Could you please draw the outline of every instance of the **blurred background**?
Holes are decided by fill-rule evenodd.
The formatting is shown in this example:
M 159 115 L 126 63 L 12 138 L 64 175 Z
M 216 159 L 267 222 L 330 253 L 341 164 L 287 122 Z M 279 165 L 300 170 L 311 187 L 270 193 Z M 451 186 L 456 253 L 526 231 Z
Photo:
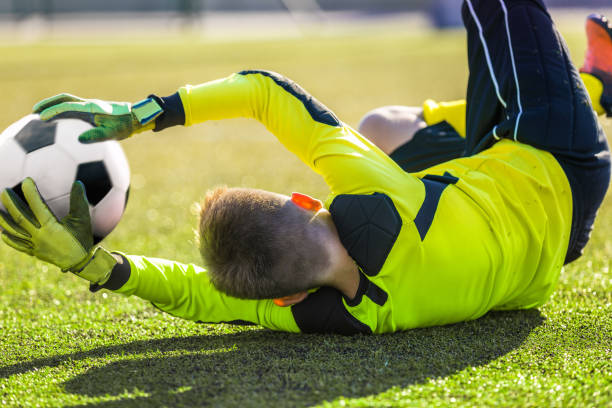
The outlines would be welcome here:
M 308 31 L 323 34 L 333 33 L 356 23 L 361 25 L 390 24 L 399 20 L 414 30 L 425 27 L 451 28 L 460 26 L 460 0 L 129 0 L 0 0 L 0 41 L 29 41 L 70 36 L 71 33 L 120 36 L 127 32 L 131 33 L 144 32 L 166 33 L 174 31 L 191 31 L 208 38 L 249 37 L 260 37 L 274 35 L 301 35 Z M 612 8 L 612 0 L 546 0 L 547 5 L 565 16 L 582 15 L 576 9 L 597 9 Z

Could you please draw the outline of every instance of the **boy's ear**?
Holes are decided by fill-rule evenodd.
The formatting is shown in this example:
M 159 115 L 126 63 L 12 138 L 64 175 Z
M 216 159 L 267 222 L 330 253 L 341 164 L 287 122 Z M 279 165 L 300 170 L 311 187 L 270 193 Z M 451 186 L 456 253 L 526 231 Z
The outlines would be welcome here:
M 303 291 L 296 294 L 274 299 L 274 303 L 278 306 L 283 307 L 291 306 L 298 303 L 302 301 L 308 296 L 308 292 L 307 291 Z
M 321 201 L 309 196 L 305 194 L 294 192 L 291 197 L 291 201 L 296 205 L 301 208 L 311 211 L 316 212 L 323 208 L 323 205 Z

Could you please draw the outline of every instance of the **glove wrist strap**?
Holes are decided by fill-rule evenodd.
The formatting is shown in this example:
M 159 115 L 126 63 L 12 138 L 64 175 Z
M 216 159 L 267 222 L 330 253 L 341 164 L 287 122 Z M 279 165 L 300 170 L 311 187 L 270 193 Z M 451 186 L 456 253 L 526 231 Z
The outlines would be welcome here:
M 104 284 L 110 277 L 112 270 L 118 263 L 116 258 L 112 254 L 101 247 L 98 247 L 84 265 L 79 268 L 74 268 L 71 272 L 78 276 L 91 282 L 100 285 Z
M 138 122 L 140 126 L 145 127 L 150 124 L 154 123 L 155 119 L 163 113 L 162 107 L 153 98 L 149 97 L 132 105 L 131 110 L 133 115 Z

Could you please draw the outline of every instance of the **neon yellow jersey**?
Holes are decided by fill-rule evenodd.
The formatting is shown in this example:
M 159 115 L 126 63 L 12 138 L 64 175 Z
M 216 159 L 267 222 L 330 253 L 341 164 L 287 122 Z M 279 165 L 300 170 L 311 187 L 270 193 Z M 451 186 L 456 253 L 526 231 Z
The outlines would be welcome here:
M 186 116 L 186 125 L 235 117 L 249 117 L 260 121 L 293 153 L 324 178 L 332 192 L 325 202 L 328 209 L 339 195 L 370 195 L 377 193 L 389 197 L 401 219 L 401 227 L 380 270 L 373 276 L 363 276 L 385 293 L 384 301 L 363 295 L 356 306 L 342 298 L 342 305 L 349 315 L 372 332 L 381 333 L 476 319 L 491 309 L 512 309 L 533 307 L 545 301 L 553 290 L 566 254 L 571 223 L 572 203 L 570 187 L 562 169 L 550 153 L 504 139 L 485 151 L 472 157 L 453 160 L 415 174 L 406 173 L 390 158 L 356 131 L 341 122 L 327 109 L 294 84 L 277 74 L 259 71 L 248 71 L 219 80 L 179 89 Z M 163 310 L 180 317 L 208 322 L 246 320 L 279 330 L 300 331 L 291 308 L 276 307 L 271 300 L 254 301 L 234 299 L 215 291 L 201 268 L 129 256 L 133 274 L 120 292 L 137 295 L 150 300 Z M 438 180 L 453 180 L 445 184 Z

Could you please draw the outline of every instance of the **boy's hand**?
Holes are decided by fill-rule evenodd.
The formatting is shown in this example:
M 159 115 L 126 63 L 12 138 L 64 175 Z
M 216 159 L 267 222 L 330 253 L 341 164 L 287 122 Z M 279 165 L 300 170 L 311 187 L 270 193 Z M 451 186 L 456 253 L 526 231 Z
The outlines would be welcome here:
M 83 184 L 77 181 L 73 186 L 70 199 L 70 210 L 68 215 L 60 221 L 55 217 L 41 197 L 35 184 L 31 178 L 27 178 L 22 184 L 22 188 L 27 204 L 11 189 L 7 189 L 2 192 L 0 199 L 9 213 L 0 212 L 0 225 L 3 229 L 2 240 L 8 245 L 19 251 L 23 252 L 60 267 L 63 271 L 74 270 L 86 261 L 93 246 L 93 236 L 88 204 Z
M 60 94 L 38 102 L 33 108 L 33 112 L 40 114 L 41 120 L 47 120 L 65 118 L 71 118 L 83 120 L 96 127 L 85 132 L 79 136 L 79 141 L 87 143 L 111 140 L 121 140 L 127 138 L 136 133 L 153 129 L 155 125 L 155 119 L 164 111 L 152 97 L 133 104 L 125 102 L 110 102 L 93 99 L 84 99 L 68 94 Z
M 54 216 L 40 195 L 34 182 L 30 177 L 22 182 L 22 188 L 27 204 L 22 201 L 11 189 L 4 190 L 0 196 L 1 200 L 8 212 L 0 211 L 0 226 L 2 230 L 2 240 L 8 245 L 15 249 L 57 266 L 65 272 L 69 271 L 84 279 L 96 284 L 104 284 L 109 278 L 118 259 L 101 247 L 93 249 L 93 236 L 88 202 L 83 184 L 78 181 L 74 183 L 70 197 L 70 209 L 68 215 L 60 221 Z

